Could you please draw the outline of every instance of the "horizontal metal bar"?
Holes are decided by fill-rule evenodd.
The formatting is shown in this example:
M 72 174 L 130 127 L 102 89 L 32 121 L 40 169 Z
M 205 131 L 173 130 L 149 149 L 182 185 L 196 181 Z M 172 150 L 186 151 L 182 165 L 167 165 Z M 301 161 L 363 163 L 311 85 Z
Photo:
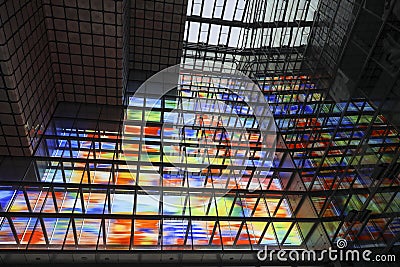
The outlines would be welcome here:
M 105 164 L 109 164 L 113 163 L 117 165 L 127 165 L 127 162 L 124 160 L 113 159 L 115 160 L 108 159 L 90 158 L 92 159 L 84 158 L 71 158 L 53 157 L 35 156 L 35 160 L 48 161 L 70 162 L 73 163 L 86 163 Z M 294 166 L 290 168 L 291 167 L 266 167 L 244 166 L 230 166 L 214 164 L 211 164 L 206 167 L 212 169 L 223 169 L 228 168 L 234 170 L 245 170 L 276 171 L 289 172 L 298 171 L 298 168 Z M 137 166 L 174 167 L 182 167 L 189 166 L 194 168 L 197 167 L 205 166 L 201 164 L 193 164 L 187 165 L 184 163 L 173 163 L 175 164 L 164 162 L 132 161 L 128 163 L 131 167 L 134 163 Z M 321 171 L 326 171 L 331 170 L 336 172 L 341 170 L 345 170 L 348 166 L 323 166 L 319 167 L 303 167 L 301 171 L 315 171 L 317 168 Z M 365 164 L 364 167 L 370 166 L 371 168 L 375 166 L 375 164 Z
M 298 54 L 302 55 L 305 51 L 305 46 L 302 45 L 300 46 L 290 48 L 286 47 L 273 47 L 249 48 L 245 48 L 241 49 L 224 46 L 220 46 L 210 45 L 202 43 L 193 43 L 183 42 L 184 49 L 189 50 L 193 50 L 207 52 L 212 52 L 229 54 L 236 55 L 246 56 L 246 55 L 250 56 L 254 56 L 261 55 L 259 56 L 272 55 L 277 55 Z
M 306 217 L 289 217 L 244 217 L 222 216 L 214 216 L 182 215 L 157 214 L 151 215 L 127 214 L 99 214 L 77 213 L 56 213 L 20 212 L 0 212 L 0 217 L 6 217 L 12 219 L 13 217 L 36 218 L 63 218 L 86 219 L 127 219 L 150 220 L 180 220 L 203 221 L 226 221 L 249 222 L 321 222 L 344 221 L 346 216 L 335 216 L 316 218 Z M 392 212 L 390 213 L 379 213 L 370 215 L 370 219 L 388 218 L 400 216 L 400 212 Z
M 235 20 L 227 20 L 216 18 L 207 18 L 194 15 L 185 17 L 187 21 L 192 22 L 207 23 L 216 25 L 236 27 L 251 29 L 270 28 L 281 28 L 286 27 L 290 28 L 303 27 L 309 27 L 313 26 L 314 21 L 301 20 L 293 21 L 286 21 L 256 22 L 246 22 Z
M 276 196 L 287 195 L 307 195 L 312 197 L 325 196 L 329 195 L 331 192 L 336 191 L 335 195 L 349 195 L 350 193 L 357 194 L 370 194 L 370 187 L 362 188 L 326 190 L 302 191 L 285 189 L 281 190 L 258 189 L 253 191 L 235 188 L 229 189 L 207 188 L 194 188 L 182 187 L 160 186 L 146 186 L 132 185 L 110 184 L 87 184 L 69 183 L 47 182 L 17 181 L 1 181 L 1 186 L 12 186 L 17 187 L 22 186 L 29 187 L 28 190 L 34 190 L 34 187 L 43 188 L 55 188 L 55 192 L 57 188 L 63 188 L 95 190 L 105 190 L 109 189 L 120 190 L 126 190 L 133 194 L 138 190 L 142 190 L 147 192 L 151 191 L 178 192 L 184 193 L 209 192 L 217 194 L 229 195 L 244 194 L 248 197 L 258 197 L 263 194 L 267 196 L 270 195 Z M 400 191 L 400 186 L 390 186 L 386 187 L 379 187 L 375 193 L 381 193 L 396 192 Z

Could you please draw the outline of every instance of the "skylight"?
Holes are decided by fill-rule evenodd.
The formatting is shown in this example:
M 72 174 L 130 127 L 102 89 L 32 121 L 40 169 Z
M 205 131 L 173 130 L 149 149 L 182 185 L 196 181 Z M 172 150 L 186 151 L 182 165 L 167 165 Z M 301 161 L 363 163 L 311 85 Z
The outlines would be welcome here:
M 260 1 L 252 0 L 248 1 L 242 0 L 189 0 L 188 5 L 184 40 L 188 43 L 225 46 L 236 48 L 280 47 L 285 46 L 294 47 L 307 44 L 308 37 L 313 19 L 319 0 L 264 0 Z

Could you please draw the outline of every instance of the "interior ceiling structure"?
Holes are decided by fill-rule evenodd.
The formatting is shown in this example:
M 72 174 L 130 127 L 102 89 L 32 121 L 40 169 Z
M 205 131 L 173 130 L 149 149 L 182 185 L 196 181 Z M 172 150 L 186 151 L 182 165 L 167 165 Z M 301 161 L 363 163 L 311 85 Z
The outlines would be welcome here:
M 249 62 L 253 60 L 243 56 L 251 56 L 267 57 L 273 54 L 282 54 L 286 56 L 298 52 L 302 53 L 307 41 L 313 21 L 314 14 L 319 1 L 265 1 L 221 0 L 219 1 L 189 1 L 188 5 L 184 41 L 184 58 L 198 58 L 239 62 Z M 264 59 L 264 65 L 268 65 L 268 60 Z
M 370 8 L 358 1 L 298 0 L 265 0 L 113 1 L 114 7 L 106 1 L 103 5 L 82 4 L 78 1 L 42 1 L 46 22 L 41 29 L 46 32 L 49 43 L 42 40 L 51 55 L 47 63 L 56 69 L 51 82 L 63 96 L 45 126 L 29 134 L 34 157 L 25 160 L 25 168 L 5 173 L 0 185 L 0 260 L 6 263 L 30 260 L 53 263 L 58 260 L 91 261 L 186 262 L 195 261 L 199 263 L 222 262 L 247 263 L 256 262 L 255 253 L 266 245 L 271 248 L 322 249 L 334 246 L 339 239 L 345 238 L 351 247 L 396 252 L 400 241 L 400 137 L 398 131 L 375 102 L 361 95 L 340 100 L 332 90 L 334 72 L 347 42 L 345 38 L 357 17 L 358 11 Z M 150 94 L 134 95 L 145 79 L 160 70 L 178 63 L 209 62 L 231 63 L 257 84 L 275 120 L 277 136 L 273 159 L 267 162 L 259 149 L 262 138 L 254 114 L 234 91 L 236 85 L 223 86 L 218 81 L 210 85 L 209 76 L 183 75 L 176 89 L 159 99 Z M 225 185 L 230 191 L 221 197 L 215 178 L 217 174 L 226 173 L 230 160 L 244 160 L 243 180 L 231 180 Z M 248 155 L 240 149 L 240 138 L 227 137 L 225 128 L 241 124 L 246 129 L 249 146 Z M 171 137 L 175 133 L 165 125 L 173 124 L 177 109 L 185 111 L 187 129 L 178 133 L 179 141 Z M 202 171 L 197 170 L 199 164 L 189 154 L 198 154 L 203 153 L 218 156 Z M 262 173 L 264 179 L 256 191 L 249 190 L 249 184 L 259 175 L 256 166 L 269 165 Z M 93 40 L 87 55 L 74 52 L 74 44 L 82 48 L 89 39 Z M 173 142 L 187 145 L 186 155 L 190 160 L 183 161 Z M 215 111 L 216 103 L 223 103 L 230 108 L 217 118 Z M 0 170 L 13 165 L 13 158 L 2 157 Z M 202 139 L 212 140 L 213 149 L 199 148 Z M 79 66 L 95 69 L 81 75 L 73 70 Z M 93 28 L 87 36 L 82 31 L 87 19 Z M 4 140 L 11 140 L 1 117 Z M 120 91 L 108 92 L 108 77 L 113 85 Z M 133 108 L 126 114 L 122 96 Z M 130 121 L 129 132 L 123 131 L 124 118 Z M 179 161 L 184 168 L 176 169 L 171 160 Z M 102 47 L 105 54 L 98 59 L 96 50 Z M 110 47 L 101 37 L 103 33 L 110 38 Z M 4 59 L 1 63 L 4 78 L 4 67 L 11 62 Z M 107 49 L 118 51 L 110 59 Z M 64 12 L 79 14 L 74 20 Z M 89 94 L 93 77 L 96 89 Z M 21 251 L 26 254 L 24 260 L 17 257 Z M 76 103 L 68 102 L 70 92 Z M 24 91 L 17 85 L 15 92 Z M 126 162 L 128 155 L 134 164 Z M 185 101 L 191 109 L 185 110 Z M 32 256 L 32 250 L 41 256 Z M 124 141 L 130 144 L 123 149 Z
M 281 47 L 284 46 L 298 46 L 307 44 L 307 40 L 301 32 L 305 30 L 309 32 L 313 22 L 314 13 L 319 1 L 255 1 L 233 0 L 226 1 L 222 0 L 218 1 L 208 0 L 210 1 L 189 1 L 188 6 L 185 33 L 185 42 L 190 43 L 203 43 L 207 45 L 217 45 L 238 48 Z

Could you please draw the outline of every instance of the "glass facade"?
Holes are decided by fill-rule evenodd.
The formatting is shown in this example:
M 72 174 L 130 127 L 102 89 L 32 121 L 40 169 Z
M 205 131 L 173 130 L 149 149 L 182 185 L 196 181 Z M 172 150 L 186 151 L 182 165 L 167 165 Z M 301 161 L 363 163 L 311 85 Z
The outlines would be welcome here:
M 334 39 L 343 39 L 348 30 L 354 1 L 335 1 L 335 11 L 323 0 L 228 1 L 194 1 L 178 5 L 187 9 L 183 42 L 172 49 L 181 51 L 183 46 L 182 62 L 210 60 L 232 63 L 258 86 L 262 99 L 255 99 L 255 103 L 265 102 L 275 124 L 267 129 L 269 140 L 263 135 L 255 111 L 241 95 L 235 92 L 237 85 L 227 82 L 210 82 L 206 75 L 181 74 L 178 84 L 160 98 L 150 94 L 135 94 L 128 81 L 124 98 L 125 106 L 118 105 L 117 101 L 99 101 L 95 91 L 89 93 L 91 101 L 59 102 L 46 127 L 40 126 L 32 136 L 33 152 L 27 171 L 20 176 L 2 180 L 0 184 L 0 250 L 17 249 L 25 250 L 158 251 L 257 251 L 262 247 L 323 249 L 334 246 L 339 239 L 344 238 L 355 248 L 389 248 L 400 245 L 400 137 L 398 129 L 388 120 L 379 103 L 359 95 L 341 99 L 332 97 L 332 76 L 339 57 L 340 47 L 328 45 Z M 129 55 L 138 72 L 169 65 L 163 62 L 153 68 L 151 52 L 142 50 L 151 41 L 136 45 Z M 138 1 L 133 21 L 138 23 L 148 7 Z M 333 27 L 335 35 L 327 34 L 329 16 L 334 14 L 334 20 L 344 22 Z M 149 24 L 125 26 L 135 28 L 135 42 Z M 265 141 L 275 144 L 273 149 L 262 150 Z M 129 79 L 129 66 L 124 66 L 124 82 Z M 175 63 L 177 56 L 168 55 L 166 61 Z M 129 18 L 126 10 L 119 6 L 119 13 Z M 114 67 L 122 72 L 122 55 L 119 63 Z M 82 89 L 82 100 L 90 89 Z M 139 54 L 147 59 L 140 62 Z M 104 90 L 105 98 L 111 96 Z M 146 39 L 156 40 L 155 35 Z M 125 0 L 124 8 L 130 8 Z
M 338 238 L 345 238 L 354 242 L 354 247 L 384 246 L 396 238 L 398 226 L 397 212 L 399 211 L 398 174 L 400 170 L 399 151 L 400 141 L 398 131 L 365 99 L 360 98 L 336 103 L 319 91 L 307 76 L 261 78 L 261 82 L 274 114 L 279 130 L 307 191 L 311 192 L 311 202 L 319 218 L 331 218 L 332 220 L 321 222 L 332 243 Z
M 2 217 L 0 240 L 1 247 L 76 249 L 80 248 L 101 249 L 213 249 L 255 249 L 264 244 L 284 247 L 301 246 L 314 237 L 312 233 L 320 224 L 332 243 L 338 238 L 345 236 L 357 246 L 383 246 L 399 233 L 399 220 L 395 216 L 399 211 L 398 180 L 388 172 L 399 164 L 392 165 L 400 146 L 398 133 L 364 98 L 345 103 L 336 103 L 324 97 L 307 76 L 259 77 L 259 83 L 274 115 L 279 132 L 279 140 L 271 168 L 265 172 L 261 187 L 254 191 L 248 190 L 248 185 L 255 175 L 255 168 L 263 157 L 256 152 L 260 142 L 252 116 L 248 115 L 240 101 L 232 101 L 233 94 L 217 92 L 215 88 L 185 83 L 172 94 L 157 101 L 150 96 L 131 98 L 134 108 L 127 113 L 130 123 L 124 136 L 122 130 L 123 109 L 108 106 L 67 104 L 60 106 L 43 136 L 41 149 L 37 152 L 36 166 L 41 174 L 40 182 L 30 182 L 28 176 L 19 182 L 1 186 L 1 205 L 7 216 Z M 224 135 L 224 127 L 232 116 L 228 113 L 216 115 L 213 99 L 229 102 L 249 132 L 250 162 L 242 171 L 242 180 L 224 180 L 223 187 L 215 177 L 226 169 L 224 160 L 241 159 L 240 137 Z M 177 158 L 179 146 L 174 143 L 179 134 L 164 126 L 172 121 L 173 112 L 185 98 L 193 105 L 200 105 L 199 99 L 212 100 L 202 104 L 201 112 L 191 114 L 193 124 L 180 133 L 188 146 L 186 153 L 207 153 L 219 156 L 206 169 L 196 168 L 198 158 L 189 155 L 184 162 Z M 212 149 L 198 147 L 200 136 L 214 144 Z M 135 169 L 126 163 L 124 153 L 137 165 Z M 129 139 L 129 145 L 122 151 L 123 138 Z M 175 167 L 171 162 L 182 162 L 185 169 Z M 312 204 L 304 216 L 304 207 L 307 201 Z M 227 188 L 229 192 L 217 193 Z M 169 146 L 161 141 L 170 141 Z M 202 114 L 203 122 L 198 117 Z

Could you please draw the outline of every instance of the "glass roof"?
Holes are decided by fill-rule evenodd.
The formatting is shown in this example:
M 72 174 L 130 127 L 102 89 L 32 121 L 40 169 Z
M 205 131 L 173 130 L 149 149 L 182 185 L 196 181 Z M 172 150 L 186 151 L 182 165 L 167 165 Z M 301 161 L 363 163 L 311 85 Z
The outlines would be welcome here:
M 186 28 L 184 40 L 189 43 L 203 43 L 209 45 L 219 45 L 238 48 L 279 47 L 286 46 L 294 47 L 307 44 L 308 37 L 316 8 L 318 4 L 318 0 L 306 1 L 308 0 L 292 0 L 288 1 L 280 0 L 249 1 L 239 0 L 219 0 L 215 1 L 211 0 L 206 1 L 194 0 L 190 0 L 188 3 Z

